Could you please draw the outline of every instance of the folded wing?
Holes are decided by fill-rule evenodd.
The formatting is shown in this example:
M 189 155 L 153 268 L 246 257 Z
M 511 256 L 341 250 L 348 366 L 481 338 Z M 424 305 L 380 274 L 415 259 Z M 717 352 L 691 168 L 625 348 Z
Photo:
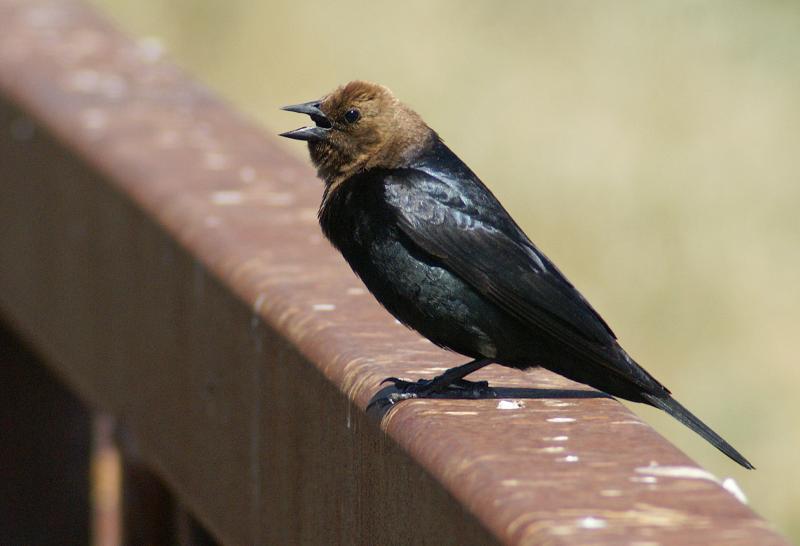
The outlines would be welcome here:
M 469 284 L 481 294 L 517 319 L 563 343 L 565 348 L 649 390 L 659 384 L 625 354 L 616 342 L 616 336 L 601 317 L 546 256 L 539 251 L 482 183 L 474 177 L 456 179 L 440 173 L 433 174 L 415 169 L 404 169 L 387 175 L 385 182 L 386 200 L 401 229 L 411 241 Z

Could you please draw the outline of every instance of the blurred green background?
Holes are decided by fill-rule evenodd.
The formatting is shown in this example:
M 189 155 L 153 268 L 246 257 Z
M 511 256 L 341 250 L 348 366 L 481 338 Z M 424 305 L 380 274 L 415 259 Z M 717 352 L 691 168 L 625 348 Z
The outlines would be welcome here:
M 636 406 L 636 411 L 717 476 L 734 476 L 748 495 L 752 506 L 793 538 L 800 541 L 800 439 L 797 350 L 800 303 L 800 3 L 788 1 L 557 2 L 421 1 L 356 3 L 235 0 L 93 0 L 131 33 L 161 39 L 172 57 L 274 133 L 299 127 L 297 116 L 278 111 L 280 105 L 313 99 L 354 78 L 385 83 L 424 117 L 496 193 L 541 248 L 562 268 L 615 329 L 625 347 L 686 404 L 754 462 L 758 471 L 744 472 L 682 426 L 653 410 Z M 304 146 L 286 141 L 286 151 L 306 157 Z

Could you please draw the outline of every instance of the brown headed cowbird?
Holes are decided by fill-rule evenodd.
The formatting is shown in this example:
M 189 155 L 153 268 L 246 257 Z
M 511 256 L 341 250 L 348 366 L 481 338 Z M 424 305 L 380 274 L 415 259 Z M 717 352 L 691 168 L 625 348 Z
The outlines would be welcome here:
M 618 343 L 613 331 L 553 263 L 534 245 L 480 179 L 443 142 L 414 111 L 396 99 L 386 87 L 357 80 L 339 88 L 322 99 L 282 108 L 309 115 L 316 124 L 281 134 L 289 138 L 307 141 L 311 158 L 325 187 L 318 218 L 324 233 L 382 305 L 400 321 L 438 345 L 473 358 L 471 362 L 449 370 L 434 379 L 412 383 L 390 378 L 403 393 L 420 396 L 455 388 L 468 390 L 476 385 L 462 378 L 491 363 L 524 370 L 537 365 L 608 394 L 665 410 L 745 468 L 754 468 L 741 454 L 673 398 L 669 390 L 634 361 Z

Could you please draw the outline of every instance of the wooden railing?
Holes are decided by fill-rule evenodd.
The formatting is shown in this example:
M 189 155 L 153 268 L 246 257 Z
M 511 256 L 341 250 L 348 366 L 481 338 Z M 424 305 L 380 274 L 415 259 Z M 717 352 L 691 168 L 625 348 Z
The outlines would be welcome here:
M 66 457 L 75 495 L 88 488 L 88 439 L 93 428 L 95 467 L 113 469 L 94 473 L 94 543 L 159 541 L 210 542 L 206 531 L 222 544 L 660 544 L 786 544 L 785 540 L 719 483 L 617 402 L 541 370 L 525 374 L 493 368 L 479 374 L 501 388 L 498 400 L 413 400 L 365 411 L 384 376 L 428 377 L 459 361 L 392 321 L 322 238 L 314 216 L 322 187 L 308 166 L 284 153 L 284 143 L 245 120 L 165 60 L 153 43 L 127 40 L 90 9 L 69 0 L 0 0 L 0 316 L 69 390 L 45 396 L 42 403 L 77 433 L 72 443 L 86 446 L 84 458 Z M 45 418 L 46 426 L 17 421 L 48 459 L 28 458 L 22 450 L 11 450 L 7 468 L 26 469 L 60 459 L 51 430 L 59 421 Z M 30 513 L 60 512 L 41 481 L 27 480 Z M 114 449 L 123 453 L 122 492 L 114 498 Z M 57 397 L 69 399 L 75 393 L 87 409 L 60 413 Z M 10 356 L 20 370 L 43 374 L 30 356 Z M 30 380 L 25 393 L 51 392 L 48 381 Z M 25 382 L 0 385 L 1 404 L 15 404 L 3 390 L 19 388 Z M 70 531 L 52 527 L 53 543 L 67 543 Z M 80 500 L 64 504 L 89 517 Z

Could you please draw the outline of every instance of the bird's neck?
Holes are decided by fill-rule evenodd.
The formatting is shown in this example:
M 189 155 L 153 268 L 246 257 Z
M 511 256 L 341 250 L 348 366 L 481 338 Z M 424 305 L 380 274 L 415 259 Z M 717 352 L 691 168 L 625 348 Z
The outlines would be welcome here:
M 438 135 L 429 127 L 424 122 L 418 114 L 404 105 L 399 105 L 396 109 L 393 117 L 385 121 L 382 127 L 378 128 L 369 139 L 351 147 L 335 147 L 327 142 L 309 142 L 309 149 L 312 160 L 317 168 L 319 177 L 329 186 L 334 186 L 362 172 L 376 168 L 390 169 L 407 167 L 426 149 L 439 140 Z

